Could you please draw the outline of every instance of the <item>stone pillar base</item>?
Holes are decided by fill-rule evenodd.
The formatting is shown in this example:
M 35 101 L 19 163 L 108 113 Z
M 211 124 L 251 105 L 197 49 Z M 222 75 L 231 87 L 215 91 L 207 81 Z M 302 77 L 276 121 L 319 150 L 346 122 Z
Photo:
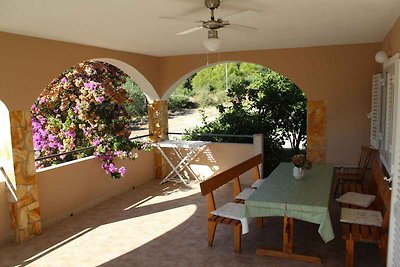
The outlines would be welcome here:
M 11 219 L 11 224 L 14 232 L 15 242 L 20 243 L 29 239 L 41 233 L 41 225 L 38 189 L 34 157 L 32 133 L 31 120 L 31 115 L 30 111 L 12 111 L 10 115 L 12 150 L 14 166 L 16 195 L 18 200 L 9 197 L 9 208 Z
M 326 134 L 327 120 L 327 105 L 326 101 L 308 101 L 308 105 L 307 110 L 308 114 L 307 123 L 307 157 L 311 162 L 316 163 L 324 163 L 326 160 L 326 154 L 327 138 Z
M 148 114 L 150 141 L 154 143 L 159 141 L 168 140 L 168 100 L 157 100 L 148 104 Z M 165 160 L 159 151 L 155 150 L 155 155 L 156 177 L 157 179 L 161 179 L 166 176 L 167 172 L 167 164 Z

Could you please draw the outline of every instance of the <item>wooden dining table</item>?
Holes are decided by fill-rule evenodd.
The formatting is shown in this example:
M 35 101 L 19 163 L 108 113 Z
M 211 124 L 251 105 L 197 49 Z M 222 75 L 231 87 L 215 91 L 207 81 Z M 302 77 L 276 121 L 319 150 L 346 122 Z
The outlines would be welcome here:
M 295 179 L 293 176 L 293 163 L 283 162 L 267 177 L 265 182 L 245 201 L 244 217 L 258 217 L 283 216 L 283 239 L 282 250 L 272 250 L 264 248 L 258 248 L 255 254 L 260 255 L 284 258 L 320 264 L 322 259 L 316 256 L 311 256 L 293 253 L 293 241 L 294 234 L 293 223 L 293 219 L 297 219 L 312 223 L 319 224 L 318 231 L 323 241 L 328 242 L 335 238 L 330 217 L 329 206 L 334 169 L 334 165 L 324 164 L 314 164 L 312 169 L 306 171 L 305 176 L 301 179 Z

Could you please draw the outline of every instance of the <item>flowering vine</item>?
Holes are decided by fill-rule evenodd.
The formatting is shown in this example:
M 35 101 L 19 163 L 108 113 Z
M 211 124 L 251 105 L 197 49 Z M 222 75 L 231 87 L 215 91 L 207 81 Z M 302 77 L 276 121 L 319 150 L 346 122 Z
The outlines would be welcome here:
M 138 154 L 131 151 L 135 148 L 142 149 L 144 145 L 142 143 L 129 140 L 129 129 L 130 117 L 124 107 L 134 100 L 127 98 L 127 92 L 121 87 L 126 81 L 127 75 L 114 66 L 106 63 L 86 61 L 75 67 L 71 68 L 52 81 L 45 89 L 31 107 L 32 118 L 33 141 L 36 158 L 43 158 L 36 162 L 37 168 L 53 165 L 93 154 L 102 160 L 102 168 L 114 178 L 120 178 L 126 174 L 126 167 L 116 167 L 113 161 L 114 157 L 136 159 Z M 45 158 L 47 156 L 76 150 L 81 148 L 91 148 L 86 150 L 80 150 L 73 154 L 69 153 L 55 157 Z

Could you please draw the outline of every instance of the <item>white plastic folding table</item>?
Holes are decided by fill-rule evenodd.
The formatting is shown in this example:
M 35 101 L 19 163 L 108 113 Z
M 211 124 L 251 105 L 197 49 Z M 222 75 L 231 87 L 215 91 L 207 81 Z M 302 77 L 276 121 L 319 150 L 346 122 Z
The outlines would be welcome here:
M 167 140 L 156 143 L 155 146 L 160 152 L 172 169 L 168 175 L 159 183 L 162 184 L 173 179 L 178 178 L 177 182 L 181 182 L 187 185 L 190 181 L 180 173 L 184 170 L 187 169 L 194 178 L 200 181 L 199 175 L 196 175 L 190 167 L 190 163 L 194 160 L 199 153 L 203 151 L 210 142 L 200 141 L 194 141 L 172 140 Z M 173 153 L 169 157 L 162 148 L 172 149 Z M 178 159 L 175 165 L 171 158 L 175 155 Z M 178 149 L 186 149 L 187 152 L 184 156 Z

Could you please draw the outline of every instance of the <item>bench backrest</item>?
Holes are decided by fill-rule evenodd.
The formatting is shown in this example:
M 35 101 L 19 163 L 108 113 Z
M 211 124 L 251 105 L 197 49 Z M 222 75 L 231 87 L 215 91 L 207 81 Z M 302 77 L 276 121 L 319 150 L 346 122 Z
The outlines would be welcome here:
M 382 212 L 383 220 L 382 230 L 387 233 L 389 225 L 390 213 L 390 201 L 391 193 L 389 188 L 389 184 L 384 180 L 385 175 L 384 174 L 383 166 L 379 156 L 379 152 L 374 151 L 372 155 L 371 163 L 373 178 L 373 186 L 372 190 L 376 193 L 376 208 Z
M 363 179 L 365 178 L 365 174 L 370 162 L 373 151 L 377 151 L 369 147 L 363 146 L 361 148 L 361 153 L 360 158 L 358 164 L 357 172 L 359 176 Z
M 216 174 L 201 183 L 200 184 L 202 195 L 206 195 L 217 189 L 223 185 L 236 178 L 248 171 L 252 169 L 258 172 L 258 165 L 262 163 L 263 159 L 262 154 L 259 154 L 246 160 L 222 172 Z M 258 175 L 259 177 L 259 172 Z
M 216 174 L 201 183 L 200 184 L 202 195 L 206 195 L 208 217 L 210 218 L 213 215 L 210 213 L 216 209 L 213 193 L 213 191 L 232 180 L 234 181 L 233 186 L 233 193 L 234 197 L 241 192 L 239 176 L 243 174 L 249 170 L 253 169 L 253 179 L 257 179 L 260 178 L 260 174 L 259 170 L 258 165 L 262 163 L 263 159 L 262 154 L 258 154 L 222 172 Z

